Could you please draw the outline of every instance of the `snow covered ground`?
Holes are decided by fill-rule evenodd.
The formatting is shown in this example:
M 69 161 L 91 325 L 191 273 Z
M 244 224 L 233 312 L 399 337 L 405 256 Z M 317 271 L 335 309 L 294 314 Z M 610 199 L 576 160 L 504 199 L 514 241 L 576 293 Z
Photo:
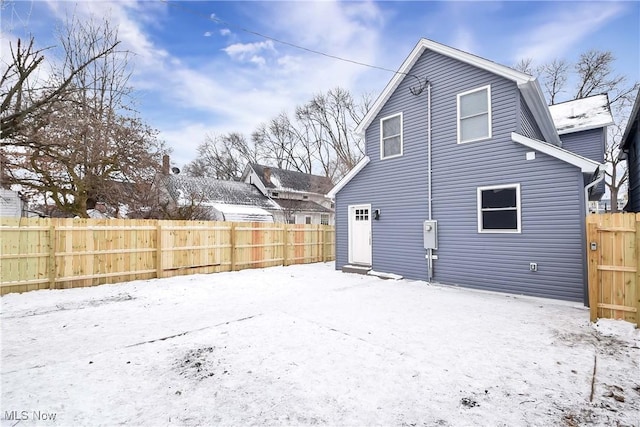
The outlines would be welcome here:
M 624 321 L 603 321 L 590 326 L 587 310 L 577 304 L 436 286 L 420 282 L 353 275 L 334 271 L 332 263 L 327 263 L 124 283 L 91 288 L 11 294 L 1 298 L 2 387 L 0 416 L 2 425 L 260 425 L 395 425 L 399 426 L 526 425 L 640 425 L 640 332 Z

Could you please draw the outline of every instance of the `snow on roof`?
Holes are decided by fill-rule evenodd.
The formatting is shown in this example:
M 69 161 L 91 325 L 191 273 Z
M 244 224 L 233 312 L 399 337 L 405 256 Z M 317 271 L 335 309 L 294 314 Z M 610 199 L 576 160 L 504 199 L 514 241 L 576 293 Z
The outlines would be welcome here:
M 326 208 L 319 204 L 309 200 L 282 199 L 275 199 L 274 201 L 280 205 L 284 209 L 292 211 L 303 212 L 311 212 L 330 213 L 334 212 L 330 209 Z
M 303 173 L 303 172 L 294 171 L 252 163 L 251 162 L 250 166 L 258 176 L 265 187 L 274 189 L 291 191 L 296 192 L 307 192 L 321 194 L 326 194 L 333 188 L 333 184 L 330 178 L 322 176 Z
M 559 134 L 563 134 L 592 129 L 603 127 L 613 124 L 613 118 L 611 114 L 608 97 L 606 94 L 598 95 L 566 102 L 549 106 L 549 110 L 552 116 L 554 123 Z
M 188 204 L 195 202 L 210 205 L 214 203 L 237 205 L 252 206 L 269 209 L 280 209 L 277 204 L 265 196 L 253 185 L 242 182 L 218 180 L 218 179 L 199 177 L 191 177 L 183 175 L 168 175 L 165 179 L 165 184 L 170 195 L 179 204 Z
M 261 208 L 252 206 L 225 204 L 213 204 L 212 206 L 223 214 L 225 221 L 242 222 L 274 222 L 272 214 Z

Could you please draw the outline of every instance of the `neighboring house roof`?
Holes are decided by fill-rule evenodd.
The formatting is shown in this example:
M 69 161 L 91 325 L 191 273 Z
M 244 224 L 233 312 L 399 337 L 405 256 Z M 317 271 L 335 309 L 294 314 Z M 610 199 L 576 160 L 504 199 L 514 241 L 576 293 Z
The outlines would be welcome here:
M 300 192 L 304 192 L 320 194 L 327 194 L 333 186 L 331 179 L 327 177 L 308 174 L 301 172 L 288 170 L 254 163 L 250 163 L 244 173 L 242 179 L 244 179 L 249 168 L 253 169 L 260 179 L 263 185 L 267 188 L 275 189 L 283 191 Z
M 587 130 L 604 127 L 613 124 L 613 119 L 610 108 L 608 96 L 605 94 L 569 101 L 549 106 L 549 110 L 559 134 L 564 134 Z
M 369 126 L 393 93 L 408 74 L 426 49 L 461 61 L 503 77 L 516 83 L 525 101 L 535 118 L 545 139 L 550 143 L 560 146 L 561 142 L 557 132 L 538 81 L 532 76 L 466 52 L 423 38 L 418 43 L 380 95 L 376 100 L 356 129 L 357 133 L 363 133 Z
M 637 128 L 640 117 L 640 91 L 639 89 L 633 106 L 632 111 L 629 117 L 626 128 L 621 141 L 621 147 L 623 150 L 627 149 L 633 139 L 628 137 L 633 134 L 633 130 Z
M 225 221 L 240 222 L 273 222 L 273 215 L 267 211 L 259 207 L 239 205 L 227 204 L 212 204 L 212 207 L 223 214 Z
M 219 180 L 211 178 L 197 177 L 193 177 L 182 175 L 168 175 L 164 177 L 165 183 L 168 193 L 178 205 L 192 204 L 192 202 L 210 206 L 217 204 L 251 206 L 268 209 L 280 209 L 277 204 L 262 194 L 255 186 L 243 182 Z
M 282 208 L 283 210 L 287 210 L 297 212 L 312 212 L 325 213 L 329 214 L 334 212 L 330 209 L 326 208 L 319 204 L 312 201 L 306 200 L 282 199 L 274 199 Z

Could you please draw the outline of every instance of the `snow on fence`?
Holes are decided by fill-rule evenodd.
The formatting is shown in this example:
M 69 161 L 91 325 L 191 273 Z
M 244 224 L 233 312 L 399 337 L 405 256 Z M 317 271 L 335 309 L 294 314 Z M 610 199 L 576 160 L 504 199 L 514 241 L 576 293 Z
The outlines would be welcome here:
M 91 286 L 125 281 L 201 273 L 209 273 L 275 266 L 329 261 L 334 260 L 334 228 L 326 225 L 293 225 L 274 223 L 237 223 L 227 222 L 135 220 L 0 218 L 0 295 L 40 289 L 58 289 Z
M 587 219 L 587 247 L 588 261 L 589 301 L 591 322 L 601 318 L 623 319 L 640 326 L 640 214 L 628 213 L 588 215 Z

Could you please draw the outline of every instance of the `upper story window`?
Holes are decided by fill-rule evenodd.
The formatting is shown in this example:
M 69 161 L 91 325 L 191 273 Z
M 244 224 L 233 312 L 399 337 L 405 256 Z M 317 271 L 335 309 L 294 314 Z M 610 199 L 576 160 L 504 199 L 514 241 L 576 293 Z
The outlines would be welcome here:
M 520 185 L 520 184 L 505 185 L 484 187 L 478 187 L 477 192 L 478 218 L 478 232 L 483 233 L 520 233 L 521 226 Z
M 272 192 L 271 195 L 273 197 L 279 197 L 279 193 L 277 192 Z
M 402 117 L 402 113 L 397 113 L 399 114 L 380 119 L 381 135 L 380 158 L 383 159 L 399 156 L 401 156 L 403 152 Z
M 483 87 L 462 93 L 457 95 L 458 135 L 458 143 L 462 143 L 481 140 L 491 138 L 492 131 L 491 120 L 491 93 L 490 86 L 488 85 Z

